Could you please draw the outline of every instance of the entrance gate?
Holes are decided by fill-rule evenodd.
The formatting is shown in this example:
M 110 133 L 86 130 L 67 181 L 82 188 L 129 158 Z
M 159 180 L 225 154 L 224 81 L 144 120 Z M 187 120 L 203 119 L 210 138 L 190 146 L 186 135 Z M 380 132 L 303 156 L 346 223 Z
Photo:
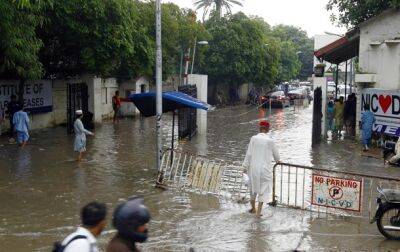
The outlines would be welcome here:
M 178 110 L 178 133 L 179 139 L 183 139 L 187 137 L 190 139 L 196 134 L 197 128 L 196 120 L 197 118 L 197 110 L 192 108 L 184 108 Z M 194 85 L 186 85 L 182 86 L 179 86 L 178 91 L 189 95 L 195 98 L 197 98 L 197 87 Z
M 74 129 L 73 126 L 75 118 L 75 111 L 80 109 L 83 111 L 84 117 L 82 121 L 86 128 L 93 128 L 88 124 L 91 120 L 91 114 L 88 110 L 88 88 L 86 83 L 69 83 L 67 89 L 67 132 L 72 134 Z
M 321 133 L 322 127 L 321 129 L 322 111 L 322 92 L 321 87 L 319 87 L 314 90 L 314 95 L 313 114 L 312 135 L 312 146 L 314 146 L 319 143 L 321 142 Z

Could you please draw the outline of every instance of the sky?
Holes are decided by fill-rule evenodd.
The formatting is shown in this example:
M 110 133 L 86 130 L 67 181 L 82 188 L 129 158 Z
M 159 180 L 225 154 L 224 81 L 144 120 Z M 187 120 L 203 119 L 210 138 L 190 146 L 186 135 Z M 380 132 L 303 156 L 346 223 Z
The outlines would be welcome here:
M 253 15 L 261 17 L 268 23 L 273 26 L 279 24 L 293 25 L 301 28 L 306 31 L 310 37 L 328 32 L 342 34 L 346 32 L 346 29 L 336 27 L 336 25 L 332 24 L 330 20 L 330 14 L 325 7 L 328 1 L 329 0 L 243 0 L 243 7 L 234 7 L 233 12 L 241 11 L 248 15 Z M 194 9 L 193 4 L 194 0 L 163 0 L 163 2 L 171 2 L 183 7 Z

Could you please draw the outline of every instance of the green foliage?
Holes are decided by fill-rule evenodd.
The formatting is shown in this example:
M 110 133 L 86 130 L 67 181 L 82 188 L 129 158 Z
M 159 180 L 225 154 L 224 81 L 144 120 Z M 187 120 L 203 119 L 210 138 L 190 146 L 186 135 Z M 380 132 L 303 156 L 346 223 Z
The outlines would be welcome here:
M 120 79 L 134 78 L 140 75 L 154 76 L 155 68 L 155 28 L 154 1 L 124 0 L 74 0 L 62 1 L 40 0 L 5 0 L 0 2 L 0 30 L 2 35 L 0 39 L 0 75 L 23 80 L 41 78 L 44 72 L 45 77 L 65 78 L 88 73 L 104 77 L 116 76 Z M 204 24 L 198 22 L 194 11 L 180 8 L 176 5 L 169 3 L 162 5 L 163 76 L 167 79 L 170 75 L 179 73 L 181 54 L 194 46 L 196 41 L 207 40 L 210 45 L 197 47 L 195 69 L 210 76 L 210 82 L 216 84 L 238 85 L 248 81 L 260 85 L 271 85 L 279 81 L 288 80 L 297 77 L 300 67 L 299 56 L 304 68 L 307 59 L 302 60 L 302 55 L 296 55 L 297 51 L 307 52 L 312 49 L 306 33 L 294 27 L 278 26 L 272 29 L 262 18 L 248 17 L 242 13 L 222 17 L 214 15 Z M 241 4 L 235 0 L 212 2 L 218 8 L 224 6 L 229 9 L 232 4 Z
M 270 85 L 274 83 L 277 77 L 279 60 L 278 45 L 272 41 L 273 46 L 269 47 L 265 46 L 268 41 L 265 35 L 265 29 L 269 26 L 264 23 L 261 23 L 259 19 L 253 19 L 245 16 L 242 12 L 234 15 L 224 17 L 220 19 L 212 19 L 207 22 L 206 26 L 212 37 L 210 44 L 205 56 L 207 61 L 202 63 L 202 68 L 203 72 L 208 74 L 211 82 L 215 84 L 224 84 L 237 85 L 246 82 L 252 82 L 259 85 Z
M 293 78 L 297 78 L 304 80 L 311 76 L 313 72 L 313 53 L 314 43 L 313 39 L 308 37 L 306 32 L 299 28 L 292 26 L 282 25 L 278 25 L 273 28 L 272 35 L 282 41 L 288 41 L 292 42 L 291 48 L 295 48 L 295 51 L 291 52 L 297 54 L 298 60 L 293 55 L 286 55 L 294 60 L 287 61 L 288 64 L 292 64 L 292 66 L 283 65 L 284 68 L 293 70 L 289 71 L 284 70 L 287 73 L 282 76 L 284 80 L 289 80 Z M 300 63 L 301 67 L 299 72 L 298 67 Z M 289 52 L 285 52 L 286 54 Z
M 88 73 L 104 77 L 115 76 L 121 79 L 133 78 L 142 75 L 153 76 L 155 65 L 155 17 L 154 12 L 155 6 L 153 1 L 123 0 L 75 0 L 61 1 L 39 0 L 5 0 L 0 3 L 0 11 L 6 14 L 0 16 L 0 28 L 2 32 L 0 39 L 0 73 L 3 77 L 22 78 L 29 79 L 42 77 L 43 71 L 46 77 L 54 77 L 65 78 Z M 179 68 L 181 51 L 185 51 L 194 44 L 195 39 L 204 40 L 208 37 L 207 32 L 197 20 L 194 11 L 180 8 L 173 4 L 163 4 L 162 9 L 164 77 L 177 73 Z M 202 59 L 202 49 L 197 56 Z
M 123 78 L 130 78 L 139 74 L 150 73 L 150 66 L 152 59 L 151 43 L 146 28 L 139 25 L 139 13 L 135 2 L 127 0 L 70 0 L 68 1 L 54 1 L 54 7 L 46 12 L 48 20 L 38 33 L 45 45 L 41 53 L 41 60 L 45 66 L 47 76 L 54 75 L 61 77 L 68 77 L 88 73 L 103 76 L 117 76 Z
M 288 40 L 286 41 L 282 41 L 280 42 L 281 50 L 280 49 L 281 55 L 281 61 L 279 75 L 278 79 L 280 82 L 283 81 L 289 81 L 295 78 L 298 74 L 301 67 L 301 64 L 296 53 L 296 49 L 297 49 L 294 43 Z
M 186 51 L 189 47 L 193 47 L 196 37 L 199 40 L 205 40 L 208 36 L 204 28 L 200 23 L 196 21 L 196 15 L 192 10 L 179 8 L 176 4 L 167 3 L 162 5 L 162 32 L 163 66 L 163 77 L 166 78 L 170 75 L 179 73 L 180 59 L 181 53 Z M 155 48 L 155 18 L 154 11 L 155 7 L 153 2 L 146 3 L 142 2 L 138 2 L 141 25 L 145 27 L 148 32 L 148 35 L 153 43 L 151 48 Z M 152 64 L 153 70 L 154 72 L 154 64 Z
M 10 78 L 27 79 L 40 78 L 42 75 L 42 65 L 39 60 L 38 53 L 43 43 L 36 37 L 35 29 L 41 24 L 42 18 L 40 14 L 40 8 L 36 7 L 23 7 L 13 0 L 2 0 L 0 3 L 0 30 L 0 74 Z
M 400 7 L 400 0 L 329 0 L 327 7 L 328 10 L 334 12 L 338 11 L 338 15 L 332 14 L 331 17 L 332 21 L 337 23 L 342 26 L 348 27 L 352 27 L 357 25 L 362 22 L 378 14 L 387 9 L 395 7 Z

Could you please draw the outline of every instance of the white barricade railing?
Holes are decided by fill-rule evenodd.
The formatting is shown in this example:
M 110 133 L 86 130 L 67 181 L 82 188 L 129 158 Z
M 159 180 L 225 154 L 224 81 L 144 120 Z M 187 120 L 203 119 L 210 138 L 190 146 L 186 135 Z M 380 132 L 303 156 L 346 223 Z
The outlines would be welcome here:
M 161 165 L 161 170 L 158 176 L 157 182 L 159 186 L 163 186 L 171 188 L 176 188 L 180 190 L 193 191 L 201 193 L 207 193 L 236 200 L 249 200 L 248 188 L 243 181 L 243 170 L 240 165 L 230 164 L 220 161 L 213 161 L 201 156 L 169 150 L 163 154 Z
M 400 185 L 400 179 L 349 172 L 334 171 L 330 170 L 284 163 L 279 163 L 274 166 L 273 173 L 273 194 L 274 204 L 289 207 L 331 214 L 347 216 L 364 217 L 372 218 L 376 207 L 375 201 L 378 194 L 376 187 L 399 189 Z
M 400 179 L 387 177 L 369 175 L 357 173 L 336 171 L 331 170 L 285 163 L 278 163 L 273 168 L 273 176 L 272 205 L 276 205 L 312 211 L 320 213 L 348 216 L 371 218 L 376 207 L 377 187 L 400 189 Z M 157 185 L 165 187 L 205 194 L 211 194 L 221 198 L 241 203 L 248 202 L 250 196 L 248 187 L 243 180 L 243 168 L 238 164 L 210 160 L 204 157 L 178 151 L 169 150 L 163 154 L 160 172 L 158 176 Z M 332 191 L 337 195 L 330 195 Z M 319 178 L 321 183 L 317 183 Z

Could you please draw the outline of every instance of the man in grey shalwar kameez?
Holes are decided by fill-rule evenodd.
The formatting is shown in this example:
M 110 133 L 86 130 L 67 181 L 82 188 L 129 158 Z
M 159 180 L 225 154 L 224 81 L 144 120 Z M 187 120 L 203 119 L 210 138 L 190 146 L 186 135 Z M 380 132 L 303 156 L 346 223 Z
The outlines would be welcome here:
M 78 152 L 78 156 L 77 160 L 79 163 L 82 159 L 83 154 L 86 150 L 86 135 L 90 135 L 94 136 L 94 133 L 91 132 L 85 129 L 83 124 L 81 120 L 83 114 L 82 110 L 77 110 L 76 113 L 76 119 L 74 123 L 75 140 L 74 143 L 74 152 Z

